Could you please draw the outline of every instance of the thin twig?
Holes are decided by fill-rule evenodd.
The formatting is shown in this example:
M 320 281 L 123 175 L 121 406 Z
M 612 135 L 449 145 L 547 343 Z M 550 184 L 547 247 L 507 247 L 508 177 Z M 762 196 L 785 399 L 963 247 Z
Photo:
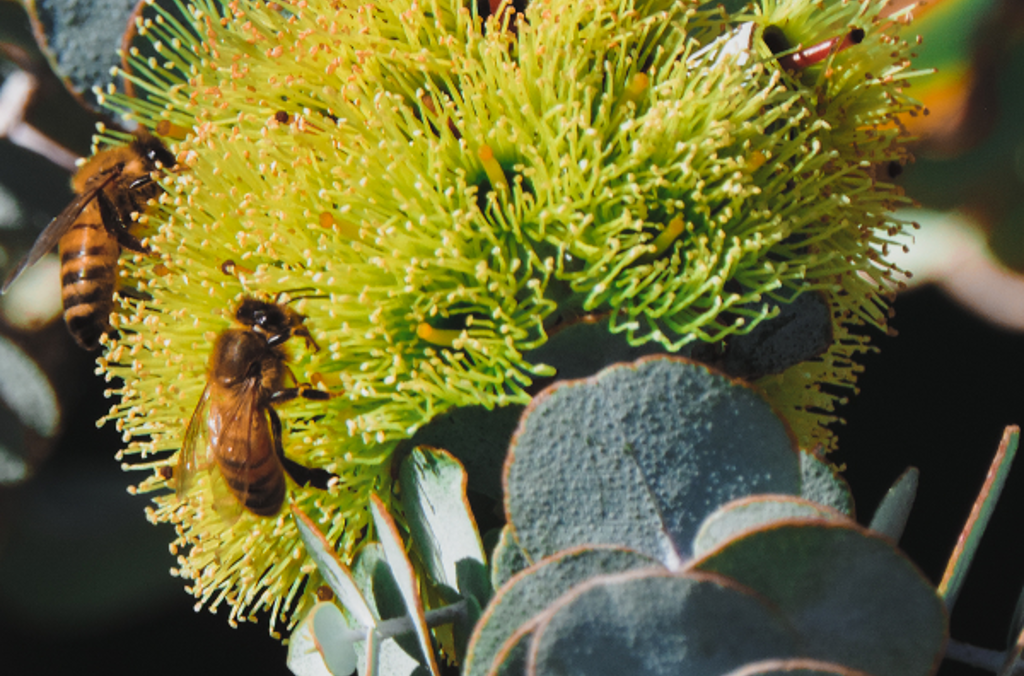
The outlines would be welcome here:
M 998 674 L 1003 665 L 1006 657 L 1006 652 L 983 648 L 950 639 L 946 651 L 945 658 Z M 1008 676 L 1019 676 L 1024 673 L 1024 662 L 1018 662 Z
M 37 88 L 37 81 L 35 77 L 24 71 L 19 70 L 9 74 L 0 87 L 0 138 L 7 138 L 14 144 L 36 153 L 68 171 L 76 171 L 78 156 L 54 141 L 24 120 L 25 113 Z

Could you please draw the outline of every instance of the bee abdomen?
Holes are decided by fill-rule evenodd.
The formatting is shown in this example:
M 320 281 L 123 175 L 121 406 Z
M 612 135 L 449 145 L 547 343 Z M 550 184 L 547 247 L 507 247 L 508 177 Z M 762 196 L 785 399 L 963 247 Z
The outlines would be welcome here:
M 112 296 L 115 288 L 116 265 L 120 250 L 118 243 L 101 222 L 79 221 L 62 236 L 59 243 L 61 262 L 62 294 L 65 321 L 72 336 L 83 348 L 91 350 L 98 348 L 100 336 L 109 329 L 109 315 L 113 308 Z
M 277 514 L 284 502 L 286 487 L 283 469 L 275 456 L 268 453 L 257 463 L 246 466 L 236 464 L 227 458 L 221 457 L 219 459 L 222 474 L 231 489 L 250 511 L 260 516 L 271 516 Z
M 246 508 L 260 516 L 273 516 L 279 512 L 284 501 L 286 489 L 283 474 L 271 477 L 269 482 L 258 487 L 251 484 L 245 502 Z

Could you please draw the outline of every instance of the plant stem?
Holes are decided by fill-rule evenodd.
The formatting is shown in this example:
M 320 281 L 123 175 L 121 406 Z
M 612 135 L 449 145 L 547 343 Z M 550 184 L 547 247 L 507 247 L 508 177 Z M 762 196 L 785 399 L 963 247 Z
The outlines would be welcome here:
M 975 646 L 950 639 L 946 651 L 945 658 L 998 674 L 1006 658 L 1005 652 Z M 1018 676 L 1024 673 L 1024 662 L 1018 662 L 1008 676 Z

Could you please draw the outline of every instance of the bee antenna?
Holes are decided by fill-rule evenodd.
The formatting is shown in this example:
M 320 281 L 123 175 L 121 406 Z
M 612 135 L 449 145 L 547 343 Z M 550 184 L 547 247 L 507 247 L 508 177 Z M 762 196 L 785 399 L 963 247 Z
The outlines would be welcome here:
M 276 295 L 274 302 L 276 303 L 280 303 L 280 298 L 286 294 L 290 295 L 297 292 L 308 291 L 317 291 L 316 287 L 302 287 L 298 288 L 279 291 Z M 320 294 L 307 294 L 292 296 L 289 299 L 285 304 L 289 304 L 300 299 L 319 298 L 330 298 L 329 294 Z

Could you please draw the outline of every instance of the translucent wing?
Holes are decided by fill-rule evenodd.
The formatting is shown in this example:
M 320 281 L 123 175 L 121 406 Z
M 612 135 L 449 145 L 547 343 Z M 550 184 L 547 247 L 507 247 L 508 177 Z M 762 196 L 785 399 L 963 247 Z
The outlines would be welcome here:
M 78 195 L 74 199 L 41 233 L 30 250 L 8 275 L 0 289 L 0 295 L 4 294 L 20 275 L 54 247 L 61 237 L 77 219 L 86 206 L 110 183 L 120 175 L 121 171 L 117 168 L 112 170 L 92 187 Z
M 177 486 L 176 491 L 179 500 L 183 499 L 194 484 L 196 473 L 207 466 L 208 444 L 209 439 L 207 422 L 209 411 L 212 388 L 209 382 L 203 392 L 186 428 L 175 474 Z
M 216 446 L 215 456 L 225 463 L 230 460 L 232 467 L 228 476 L 222 471 L 212 473 L 210 484 L 213 494 L 213 508 L 220 516 L 233 521 L 241 514 L 248 502 L 254 459 L 268 443 L 269 431 L 267 418 L 259 399 L 260 381 L 256 378 L 248 378 L 231 393 L 231 401 L 214 407 L 210 413 L 212 427 L 218 430 L 211 444 Z

